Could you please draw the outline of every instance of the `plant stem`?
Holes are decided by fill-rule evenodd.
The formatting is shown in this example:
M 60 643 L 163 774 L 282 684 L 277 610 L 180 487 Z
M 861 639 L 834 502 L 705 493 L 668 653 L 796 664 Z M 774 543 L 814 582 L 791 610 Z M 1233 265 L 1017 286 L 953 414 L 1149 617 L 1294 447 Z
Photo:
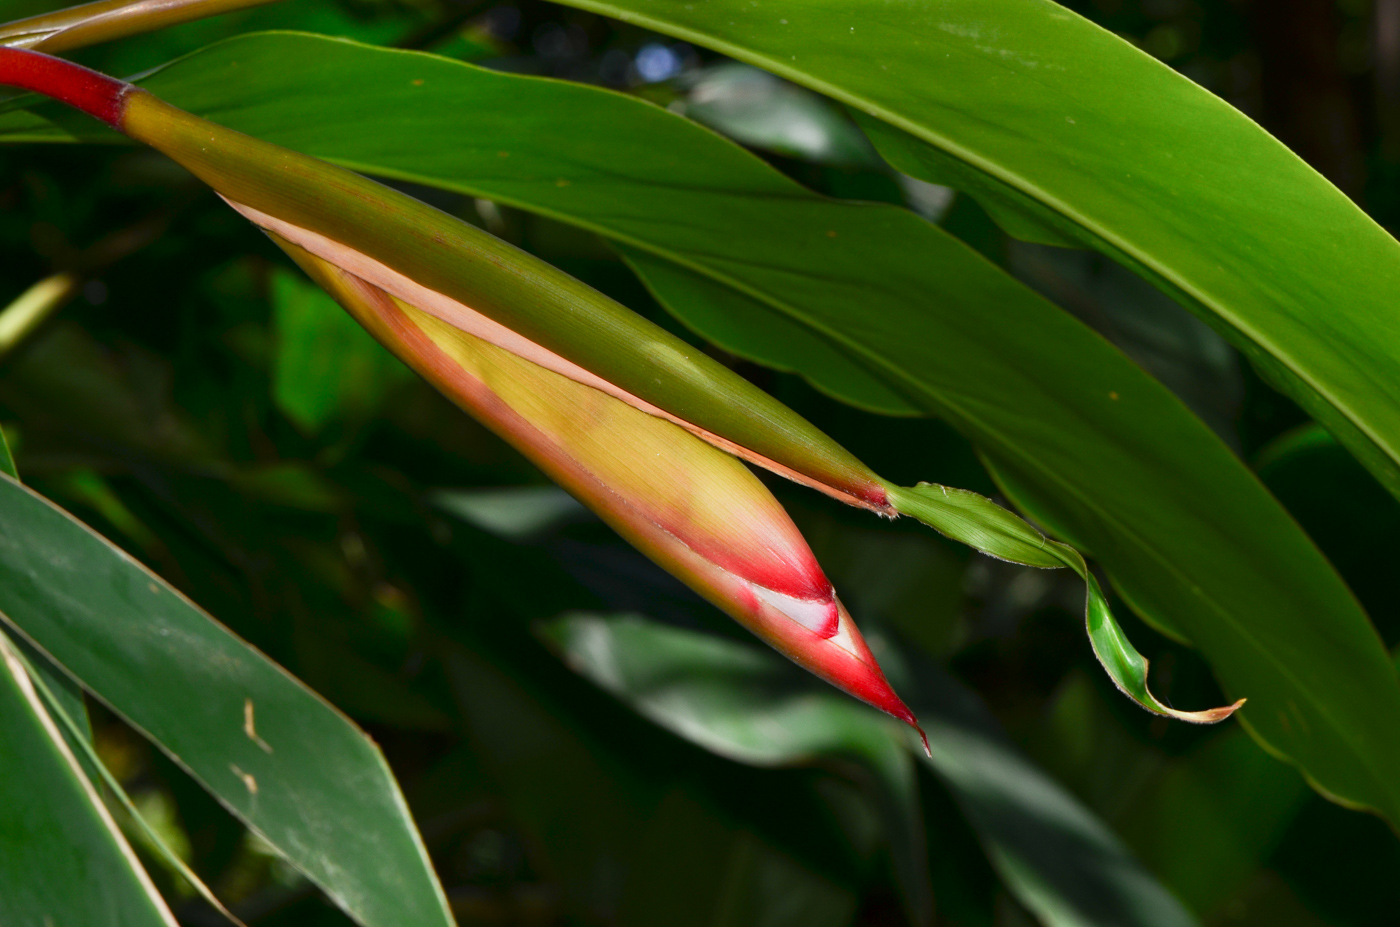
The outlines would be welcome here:
M 0 84 L 40 93 L 70 105 L 120 130 L 126 95 L 135 90 L 132 85 L 69 62 L 31 51 L 10 47 L 0 47 Z
M 271 3 L 275 0 L 115 0 L 99 1 L 0 25 L 0 44 L 54 53 L 102 43 L 199 19 Z

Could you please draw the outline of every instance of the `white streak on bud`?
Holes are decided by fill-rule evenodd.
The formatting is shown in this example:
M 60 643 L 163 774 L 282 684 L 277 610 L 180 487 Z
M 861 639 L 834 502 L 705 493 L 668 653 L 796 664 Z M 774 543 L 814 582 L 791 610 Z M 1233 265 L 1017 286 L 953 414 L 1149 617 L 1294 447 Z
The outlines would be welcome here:
M 752 589 L 761 601 L 790 618 L 803 627 L 824 638 L 829 638 L 838 633 L 839 617 L 838 610 L 834 596 L 823 600 L 800 599 L 754 584 Z
M 861 653 L 862 648 L 858 647 L 852 634 L 853 622 L 843 609 L 839 609 L 838 619 L 836 632 L 829 639 L 830 643 L 859 658 L 864 659 Z
M 890 515 L 888 507 L 880 507 L 783 465 L 691 423 L 623 389 L 451 297 L 427 287 L 371 257 L 316 232 L 295 225 L 223 196 L 228 204 L 254 224 L 277 235 L 334 266 L 453 327 L 561 375 L 610 395 L 645 413 L 678 425 L 715 447 L 802 485 L 818 490 L 844 503 Z M 668 350 L 665 345 L 656 344 L 657 352 Z
M 789 515 L 747 467 L 669 421 L 645 413 L 414 307 L 329 261 L 273 234 L 275 239 L 371 332 L 442 391 L 517 448 L 645 554 L 788 657 L 847 692 L 912 725 L 918 722 L 890 686 Z

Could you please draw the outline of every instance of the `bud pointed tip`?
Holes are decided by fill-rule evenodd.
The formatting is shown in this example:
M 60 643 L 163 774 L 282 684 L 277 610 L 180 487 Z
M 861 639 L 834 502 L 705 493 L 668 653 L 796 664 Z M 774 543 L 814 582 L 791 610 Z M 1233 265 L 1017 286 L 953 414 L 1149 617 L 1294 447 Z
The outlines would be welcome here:
M 878 706 L 886 713 L 897 720 L 909 725 L 919 736 L 925 754 L 931 758 L 931 752 L 927 735 L 912 712 L 892 690 L 890 690 L 891 702 Z

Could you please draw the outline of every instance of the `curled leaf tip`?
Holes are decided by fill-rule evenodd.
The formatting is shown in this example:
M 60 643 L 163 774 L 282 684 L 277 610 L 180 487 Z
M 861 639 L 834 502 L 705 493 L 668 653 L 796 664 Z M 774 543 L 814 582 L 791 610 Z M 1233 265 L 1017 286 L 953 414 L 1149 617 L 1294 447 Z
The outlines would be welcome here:
M 1138 685 L 1134 674 L 1128 676 L 1132 689 L 1128 688 L 1110 671 L 1110 676 L 1121 691 L 1148 710 L 1156 714 L 1193 724 L 1214 724 L 1226 720 L 1245 704 L 1247 699 L 1241 698 L 1229 705 L 1198 711 L 1181 711 L 1164 704 L 1151 693 L 1146 684 L 1149 661 L 1139 656 L 1141 663 L 1141 681 Z M 1098 656 L 1098 644 L 1095 640 L 1095 651 Z M 1099 655 L 1100 661 L 1104 662 L 1105 656 Z
M 1202 711 L 1192 712 L 1185 712 L 1173 710 L 1167 710 L 1168 716 L 1191 723 L 1202 724 L 1211 724 L 1220 722 L 1228 718 L 1244 705 L 1247 699 L 1242 698 L 1230 705 Z
M 133 86 L 40 53 L 0 47 L 0 83 L 34 90 L 68 103 L 164 153 L 212 186 L 238 211 L 269 233 L 381 341 L 454 400 L 510 441 L 641 550 L 800 665 L 917 729 L 913 714 L 894 693 L 796 528 L 773 497 L 733 455 L 882 516 L 907 514 L 990 556 L 1034 567 L 1074 569 L 1087 584 L 1086 621 L 1095 653 L 1116 685 L 1146 709 L 1199 724 L 1223 720 L 1240 705 L 1203 712 L 1178 712 L 1160 703 L 1146 688 L 1146 660 L 1126 641 L 1081 555 L 978 493 L 927 483 L 909 489 L 886 483 L 837 443 L 769 395 L 663 330 L 558 270 L 455 218 L 344 169 L 250 138 L 184 112 Z
M 890 486 L 886 494 L 895 510 L 920 520 L 941 533 L 987 555 L 1013 563 L 1047 569 L 1070 568 L 1086 583 L 1085 623 L 1095 655 L 1117 688 L 1147 711 L 1191 723 L 1206 724 L 1222 722 L 1244 704 L 1244 698 L 1229 706 L 1187 713 L 1168 707 L 1154 696 L 1147 687 L 1148 661 L 1133 647 L 1112 614 L 1100 586 L 1077 549 L 1048 538 L 1017 515 L 976 492 L 922 482 L 913 488 Z
M 1156 714 L 1196 724 L 1211 724 L 1226 720 L 1247 701 L 1243 698 L 1228 706 L 1191 712 L 1174 709 L 1160 701 L 1150 690 L 1147 683 L 1149 661 L 1136 650 L 1114 618 L 1099 584 L 1078 553 L 1065 545 L 1057 545 L 1074 555 L 1065 563 L 1086 581 L 1086 626 L 1095 655 L 1115 685 L 1141 707 Z

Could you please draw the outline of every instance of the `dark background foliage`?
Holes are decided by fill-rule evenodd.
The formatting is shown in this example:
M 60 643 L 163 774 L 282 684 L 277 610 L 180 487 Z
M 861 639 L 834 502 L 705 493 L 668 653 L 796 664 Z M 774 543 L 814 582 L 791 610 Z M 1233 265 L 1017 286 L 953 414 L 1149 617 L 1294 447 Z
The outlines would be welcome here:
M 770 860 L 761 891 L 837 908 L 865 927 L 905 923 L 887 855 L 867 800 L 833 769 L 758 770 L 723 760 L 656 728 L 569 670 L 539 640 L 536 623 L 570 610 L 629 612 L 744 642 L 743 634 L 591 519 L 561 502 L 529 464 L 398 366 L 321 298 L 262 236 L 167 160 L 129 147 L 0 149 L 0 297 L 9 298 L 56 271 L 80 276 L 75 299 L 0 359 L 0 418 L 26 481 L 103 532 L 356 719 L 381 744 L 405 790 L 462 924 L 714 924 L 713 874 L 743 857 Z M 1145 714 L 1117 695 L 1095 665 L 1081 627 L 1078 581 L 992 562 L 903 525 L 879 524 L 785 485 L 775 485 L 866 628 L 934 656 L 979 693 L 1016 741 L 1110 824 L 1209 924 L 1390 925 L 1400 909 L 1400 842 L 1379 820 L 1342 810 L 1305 790 L 1295 773 L 1260 757 L 1236 726 L 1193 729 Z M 785 173 L 830 196 L 908 203 L 967 240 L 1098 329 L 1175 390 L 1254 466 L 1346 577 L 1392 647 L 1400 640 L 1400 599 L 1385 542 L 1400 524 L 1395 501 L 1209 330 L 1145 285 L 1097 256 L 1009 242 L 971 200 L 902 182 L 873 157 L 838 111 L 769 83 L 739 109 L 723 107 L 724 62 L 700 49 L 548 3 L 292 1 L 79 53 L 80 61 L 129 75 L 225 35 L 262 27 L 302 28 L 464 57 L 491 67 L 604 84 L 688 113 L 751 145 Z M 1130 40 L 1257 119 L 1393 231 L 1400 218 L 1400 2 L 1379 0 L 1076 0 L 1070 7 Z M 347 923 L 174 765 L 100 706 L 92 705 L 99 751 L 148 816 L 249 924 Z M 935 421 L 881 419 L 831 402 L 794 377 L 734 363 L 897 482 L 928 479 L 994 493 L 969 444 Z M 941 784 L 919 774 L 939 922 L 972 926 L 1026 923 Z M 533 251 L 685 336 L 601 240 L 542 218 L 435 191 L 412 191 Z M 1204 661 L 1118 610 L 1154 667 L 1155 689 L 1181 706 L 1222 701 Z M 840 154 L 822 157 L 760 129 L 803 114 L 825 126 Z M 191 925 L 218 921 L 151 857 L 148 861 Z M 1185 807 L 1202 815 L 1171 844 L 1157 819 Z M 1250 795 L 1271 789 L 1282 798 L 1253 815 Z M 40 9 L 8 0 L 5 20 Z

